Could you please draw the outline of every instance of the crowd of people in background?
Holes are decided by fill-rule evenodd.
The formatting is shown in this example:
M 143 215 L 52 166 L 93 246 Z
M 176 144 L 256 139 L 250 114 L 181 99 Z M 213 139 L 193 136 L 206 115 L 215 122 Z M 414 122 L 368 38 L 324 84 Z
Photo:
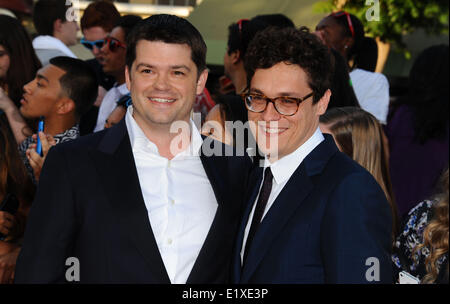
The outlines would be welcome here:
M 105 158 L 124 143 L 112 141 L 112 135 L 122 139 L 126 124 L 132 149 L 124 150 L 117 159 L 137 160 L 127 165 L 135 167 L 140 180 L 144 177 L 161 184 L 177 181 L 181 188 L 189 188 L 189 182 L 195 183 L 200 198 L 187 196 L 187 200 L 211 201 L 218 192 L 228 199 L 260 201 L 243 187 L 252 185 L 252 174 L 243 173 L 249 164 L 241 159 L 224 167 L 237 177 L 234 182 L 211 182 L 213 190 L 200 187 L 212 174 L 203 160 L 184 168 L 177 156 L 168 154 L 168 165 L 180 175 L 165 178 L 163 173 L 156 178 L 145 175 L 142 152 L 163 154 L 162 144 L 154 137 L 155 146 L 142 143 L 142 137 L 155 135 L 144 134 L 130 121 L 133 116 L 138 123 L 148 121 L 142 105 L 144 79 L 163 67 L 149 64 L 153 48 L 168 54 L 179 54 L 181 63 L 172 58 L 177 69 L 167 77 L 191 77 L 195 69 L 196 85 L 189 89 L 197 95 L 193 111 L 202 112 L 202 125 L 192 136 L 192 145 L 201 146 L 202 139 L 209 137 L 235 148 L 242 143 L 254 164 L 264 160 L 271 152 L 259 153 L 251 150 L 262 150 L 257 131 L 246 128 L 241 132 L 232 127 L 239 123 L 243 126 L 253 121 L 278 119 L 292 125 L 295 117 L 307 113 L 311 117 L 301 117 L 300 129 L 315 126 L 315 116 L 320 129 L 306 134 L 314 141 L 297 142 L 323 151 L 320 157 L 331 152 L 330 137 L 340 152 L 338 160 L 330 158 L 328 165 L 343 171 L 339 174 L 324 170 L 322 184 L 336 185 L 336 193 L 311 193 L 320 207 L 324 194 L 341 201 L 343 192 L 364 182 L 379 186 L 367 186 L 367 194 L 354 190 L 368 206 L 367 211 L 342 203 L 340 212 L 368 218 L 361 219 L 347 218 L 355 225 L 360 221 L 375 222 L 374 231 L 383 223 L 378 232 L 362 230 L 347 246 L 365 253 L 365 248 L 353 247 L 352 242 L 360 242 L 378 254 L 384 247 L 391 256 L 392 282 L 398 282 L 399 275 L 406 273 L 419 283 L 448 283 L 448 233 L 449 87 L 448 44 L 428 47 L 416 59 L 408 76 L 408 93 L 395 99 L 390 98 L 388 77 L 375 71 L 378 55 L 375 39 L 365 36 L 363 24 L 353 15 L 343 11 L 331 13 L 320 21 L 311 33 L 282 14 L 250 16 L 228 25 L 227 49 L 224 58 L 224 74 L 217 83 L 206 87 L 218 89 L 210 92 L 205 86 L 207 77 L 200 57 L 205 55 L 199 38 L 191 26 L 165 16 L 146 19 L 132 15 L 122 16 L 110 1 L 95 1 L 86 8 L 80 22 L 83 37 L 80 43 L 92 52 L 94 58 L 86 61 L 77 58 L 69 47 L 77 43 L 78 23 L 67 19 L 65 1 L 39 0 L 34 5 L 33 21 L 38 35 L 33 39 L 17 19 L 0 14 L 0 283 L 13 283 L 19 256 L 24 247 L 19 282 L 40 282 L 35 273 L 27 278 L 25 266 L 36 267 L 30 256 L 43 256 L 47 253 L 29 238 L 39 236 L 31 231 L 24 237 L 29 213 L 35 202 L 51 214 L 46 220 L 72 213 L 87 217 L 59 224 L 76 226 L 65 235 L 50 231 L 51 223 L 37 231 L 52 236 L 55 247 L 78 234 L 84 235 L 83 221 L 90 222 L 94 213 L 69 210 L 43 203 L 63 198 L 63 191 L 73 193 L 71 200 L 88 195 L 87 189 L 73 190 L 89 171 L 82 163 L 84 157 L 99 147 Z M 259 241 L 253 229 L 265 229 L 262 212 L 259 227 L 251 221 L 258 216 L 258 207 L 225 210 L 218 198 L 218 211 L 234 217 L 226 234 L 213 230 L 225 247 L 214 247 L 206 234 L 213 219 L 214 209 L 188 211 L 193 223 L 203 223 L 191 229 L 204 236 L 193 244 L 205 260 L 213 258 L 200 250 L 202 242 L 214 249 L 224 249 L 217 257 L 217 265 L 201 276 L 201 265 L 186 262 L 188 270 L 170 269 L 173 255 L 156 233 L 156 241 L 168 273 L 163 280 L 148 280 L 157 283 L 211 282 L 276 283 L 304 282 L 301 275 L 285 275 L 292 266 L 299 272 L 311 273 L 311 283 L 321 282 L 323 274 L 314 265 L 320 264 L 313 253 L 303 256 L 311 266 L 297 265 L 292 255 L 289 236 L 280 239 L 279 252 L 269 251 L 273 264 L 260 268 L 253 277 L 245 277 L 257 254 L 243 245 L 232 258 L 234 239 L 252 245 Z M 307 75 L 311 94 L 294 98 L 274 96 L 275 88 L 268 84 L 270 76 L 260 71 L 269 71 L 274 75 Z M 267 179 L 282 180 L 281 167 L 265 166 L 256 188 L 264 189 Z M 338 231 L 336 227 L 325 228 L 312 221 L 289 226 L 294 237 L 302 229 L 313 235 L 321 233 L 310 227 Z M 132 276 L 124 269 L 108 278 L 89 273 L 91 281 L 120 282 L 120 274 L 138 283 L 141 275 Z M 72 141 L 74 152 L 82 147 L 87 150 L 76 157 L 62 146 L 47 165 L 46 159 L 55 146 Z M 130 180 L 137 177 L 124 169 L 118 183 L 111 181 L 109 187 L 127 187 L 127 175 Z M 189 45 L 192 51 L 192 67 L 182 61 L 183 51 L 171 47 Z M 232 279 L 218 267 L 233 268 L 238 262 L 246 266 Z M 161 110 L 173 101 L 174 95 L 161 93 L 156 98 Z M 292 147 L 297 143 L 294 138 L 285 144 L 289 152 L 280 161 L 290 155 L 303 159 Z M 376 210 L 372 201 L 382 193 L 387 203 Z M 146 206 L 155 212 L 150 222 L 155 230 L 156 215 L 164 213 L 154 206 Z M 35 216 L 44 214 L 37 205 L 31 225 L 44 224 Z M 167 161 L 153 157 L 152 170 L 162 170 L 158 165 Z M 144 200 L 159 196 L 150 190 L 142 189 Z M 51 177 L 60 179 L 60 189 L 51 189 Z M 299 110 L 309 99 L 313 102 L 308 113 Z M 345 239 L 344 235 L 322 232 L 329 238 Z M 164 80 L 158 80 L 157 91 L 166 92 Z M 95 269 L 109 273 L 88 258 L 84 258 Z M 315 170 L 311 160 L 305 157 L 306 170 Z M 78 169 L 66 159 L 69 155 L 80 165 Z M 381 237 L 376 242 L 362 241 L 368 237 Z M 302 166 L 290 158 L 288 167 Z M 87 248 L 82 245 L 76 248 L 81 256 Z M 322 218 L 332 222 L 337 218 L 328 214 Z M 324 265 L 334 258 L 324 253 Z M 56 274 L 49 274 L 48 281 L 60 279 Z M 311 207 L 304 213 L 317 218 Z M 44 132 L 38 130 L 39 121 L 44 121 Z M 300 243 L 309 248 L 316 240 Z M 161 63 L 170 60 L 158 53 Z M 196 175 L 189 171 L 195 168 L 203 173 Z M 343 259 L 341 264 L 351 267 L 350 261 Z M 329 267 L 328 275 L 340 272 Z M 296 214 L 299 223 L 303 221 L 303 214 Z M 73 176 L 78 178 L 73 185 L 68 182 Z M 304 45 L 296 49 L 292 40 Z M 111 223 L 102 218 L 106 230 Z M 361 181 L 350 180 L 356 173 Z M 342 226 L 360 228 L 335 221 Z M 226 262 L 227 251 L 233 261 Z M 239 228 L 242 216 L 247 221 Z M 336 179 L 348 181 L 344 186 Z M 88 207 L 75 204 L 74 209 Z M 278 191 L 275 182 L 271 192 Z M 330 245 L 328 250 L 341 250 Z M 179 198 L 184 191 L 172 195 Z M 40 263 L 50 263 L 45 257 Z M 324 282 L 339 282 L 328 278 Z M 291 39 L 290 44 L 280 38 Z M 120 166 L 111 161 L 110 166 Z

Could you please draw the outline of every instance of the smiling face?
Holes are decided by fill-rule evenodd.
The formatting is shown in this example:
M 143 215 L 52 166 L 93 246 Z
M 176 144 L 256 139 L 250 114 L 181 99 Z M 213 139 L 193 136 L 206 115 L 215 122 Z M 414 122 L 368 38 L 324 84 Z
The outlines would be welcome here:
M 169 127 L 174 121 L 189 121 L 190 113 L 196 96 L 203 91 L 208 74 L 205 69 L 198 78 L 197 68 L 191 57 L 191 48 L 185 44 L 172 44 L 156 41 L 140 40 L 136 46 L 136 58 L 129 71 L 126 67 L 126 81 L 132 97 L 134 110 L 133 115 L 137 123 L 143 128 L 151 129 L 157 127 Z
M 34 80 L 28 83 L 24 87 L 24 93 L 21 102 L 20 113 L 26 118 L 30 119 L 37 118 L 41 116 L 50 117 L 56 112 L 57 105 L 62 97 L 61 87 L 59 79 L 67 72 L 51 64 L 50 64 L 38 70 L 38 71 Z
M 5 79 L 10 65 L 10 57 L 6 49 L 1 45 L 0 46 L 0 80 Z
M 306 142 L 315 132 L 319 124 L 319 116 L 323 114 L 327 107 L 330 95 L 328 90 L 321 99 L 314 105 L 312 96 L 299 104 L 298 112 L 291 116 L 280 115 L 275 109 L 272 103 L 268 104 L 264 112 L 260 113 L 255 113 L 248 110 L 248 116 L 251 129 L 257 141 L 259 149 L 271 160 L 275 160 L 283 157 L 291 153 Z M 301 98 L 312 92 L 308 84 L 308 75 L 297 65 L 288 64 L 281 62 L 267 69 L 257 69 L 251 81 L 250 92 L 262 94 L 268 97 L 273 98 L 285 96 Z

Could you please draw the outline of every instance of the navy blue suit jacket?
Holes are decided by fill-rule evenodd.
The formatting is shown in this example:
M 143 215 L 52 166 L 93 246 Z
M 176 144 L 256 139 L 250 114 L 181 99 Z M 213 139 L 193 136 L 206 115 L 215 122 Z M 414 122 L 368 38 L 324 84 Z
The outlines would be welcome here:
M 80 260 L 80 283 L 170 283 L 149 220 L 141 190 L 125 122 L 123 120 L 114 127 L 67 143 L 57 145 L 50 150 L 42 171 L 38 191 L 29 215 L 22 249 L 17 262 L 15 281 L 19 283 L 42 283 L 65 282 L 65 273 L 68 268 L 65 264 L 67 257 L 75 257 Z M 187 283 L 229 283 L 233 242 L 238 226 L 243 204 L 247 176 L 250 160 L 246 157 L 206 156 L 202 154 L 200 158 L 209 179 L 218 203 L 215 217 L 188 279 Z M 206 139 L 202 145 L 209 144 Z
M 255 236 L 248 254 L 247 260 L 242 269 L 240 255 L 244 232 L 251 209 L 255 201 L 262 178 L 262 168 L 256 168 L 249 179 L 253 185 L 236 240 L 233 267 L 233 283 L 370 283 L 392 283 L 392 272 L 390 258 L 392 220 L 389 205 L 382 190 L 370 173 L 338 150 L 332 137 L 325 134 L 325 140 L 308 155 L 293 174 L 263 219 Z

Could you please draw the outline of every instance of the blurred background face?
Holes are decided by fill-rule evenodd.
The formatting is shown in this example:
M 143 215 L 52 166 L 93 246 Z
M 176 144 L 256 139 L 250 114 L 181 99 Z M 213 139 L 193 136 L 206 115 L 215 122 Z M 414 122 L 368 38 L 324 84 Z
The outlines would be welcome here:
M 1 45 L 0 46 L 0 80 L 3 79 L 5 79 L 10 65 L 10 57 L 6 49 Z
M 108 34 L 102 27 L 98 26 L 93 26 L 95 27 L 88 28 L 83 31 L 83 35 L 85 40 L 92 41 L 102 40 L 106 38 Z M 100 63 L 102 59 L 101 52 L 100 53 L 101 48 L 98 48 L 94 45 L 92 49 L 92 52 L 96 59 L 97 59 Z
M 231 54 L 228 53 L 228 48 L 224 55 L 224 75 L 228 77 L 230 77 L 230 73 L 232 64 L 232 61 Z
M 126 49 L 122 47 L 118 47 L 113 51 L 109 48 L 108 44 L 105 43 L 101 50 L 102 54 L 101 56 L 102 58 L 100 62 L 103 67 L 103 71 L 107 74 L 115 76 L 119 74 L 123 74 L 125 69 Z M 124 44 L 125 44 L 125 34 L 124 30 L 120 27 L 116 27 L 110 33 L 109 37 L 113 38 Z
M 33 80 L 24 86 L 24 93 L 21 102 L 20 113 L 26 118 L 30 119 L 37 118 L 41 116 L 49 117 L 56 112 L 55 108 L 57 103 L 61 97 L 61 87 L 59 79 L 67 72 L 53 65 L 49 64 L 38 71 L 34 80 Z
M 229 130 L 225 129 L 225 121 L 223 121 L 222 116 L 221 109 L 220 105 L 217 105 L 211 109 L 205 119 L 205 121 L 202 127 L 202 135 L 209 136 L 228 145 L 233 145 L 233 139 L 232 135 Z
M 62 23 L 61 32 L 62 40 L 67 46 L 71 46 L 76 44 L 77 42 L 77 33 L 79 29 L 78 25 L 76 21 L 66 21 Z
M 328 47 L 333 48 L 340 53 L 344 55 L 345 53 L 345 48 L 346 41 L 343 40 L 344 36 L 342 32 L 343 31 L 340 24 L 335 21 L 334 17 L 326 17 L 320 21 L 316 28 L 316 33 L 321 39 Z

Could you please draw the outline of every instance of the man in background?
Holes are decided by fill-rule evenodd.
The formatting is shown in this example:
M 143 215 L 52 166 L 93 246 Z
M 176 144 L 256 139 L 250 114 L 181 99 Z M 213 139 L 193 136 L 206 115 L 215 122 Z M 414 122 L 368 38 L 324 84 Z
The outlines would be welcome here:
M 92 67 L 96 73 L 99 84 L 99 88 L 97 100 L 85 115 L 80 119 L 80 134 L 84 135 L 92 133 L 96 124 L 98 115 L 99 108 L 107 91 L 111 89 L 115 82 L 114 77 L 103 72 L 101 62 L 103 58 L 101 50 L 104 44 L 104 40 L 112 30 L 120 18 L 120 14 L 112 2 L 100 0 L 90 3 L 86 8 L 80 21 L 81 29 L 83 36 L 80 43 L 93 53 L 95 58 L 85 61 Z
M 68 48 L 77 43 L 77 33 L 79 29 L 76 20 L 66 20 L 66 14 L 70 6 L 66 5 L 66 1 L 56 0 L 40 0 L 35 3 L 33 14 L 33 22 L 39 36 L 36 37 L 33 41 L 33 46 L 43 66 L 47 65 L 50 59 L 59 56 L 66 56 L 76 58 L 76 55 Z

